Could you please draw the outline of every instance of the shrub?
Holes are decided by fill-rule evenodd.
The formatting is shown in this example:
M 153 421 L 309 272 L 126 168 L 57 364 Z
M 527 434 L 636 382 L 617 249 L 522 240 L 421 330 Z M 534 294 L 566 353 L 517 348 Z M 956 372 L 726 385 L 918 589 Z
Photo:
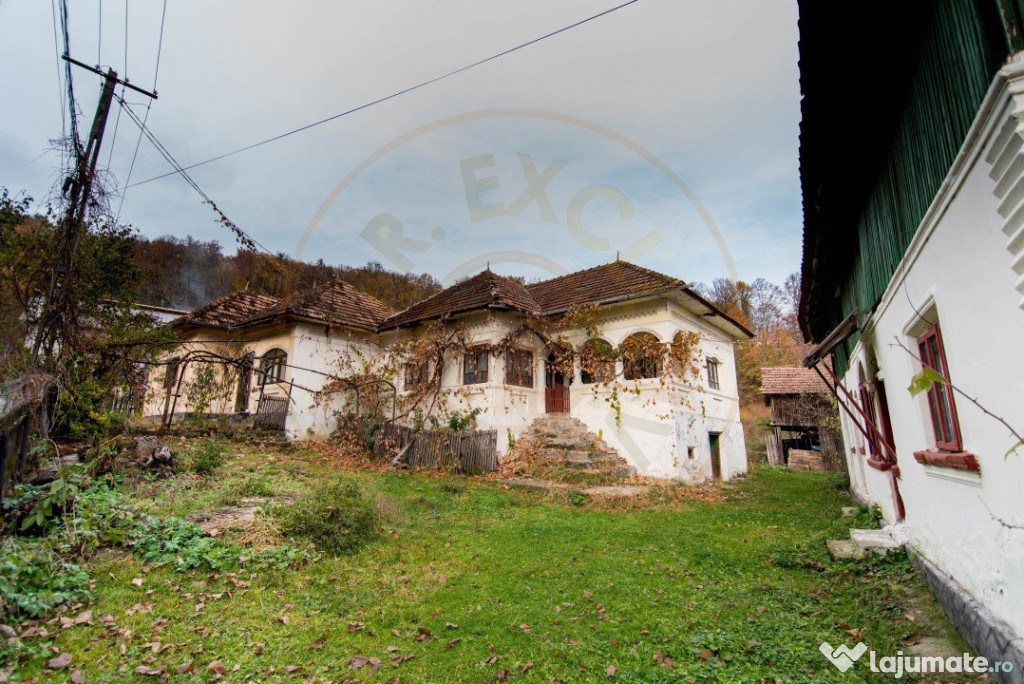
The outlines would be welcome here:
M 4 542 L 0 549 L 0 599 L 3 603 L 3 611 L 14 618 L 29 617 L 41 617 L 62 603 L 82 603 L 90 601 L 94 598 L 89 586 L 90 578 L 87 572 L 72 564 L 65 562 L 48 548 L 34 544 L 27 544 L 14 539 Z
M 204 477 L 209 476 L 216 472 L 225 463 L 226 446 L 208 440 L 203 446 L 192 453 L 191 462 L 192 471 Z
M 279 518 L 281 534 L 285 537 L 300 537 L 312 542 L 321 552 L 337 555 L 353 552 L 376 535 L 379 515 L 376 508 L 355 484 L 340 478 L 323 485 L 293 504 L 276 509 L 274 513 Z

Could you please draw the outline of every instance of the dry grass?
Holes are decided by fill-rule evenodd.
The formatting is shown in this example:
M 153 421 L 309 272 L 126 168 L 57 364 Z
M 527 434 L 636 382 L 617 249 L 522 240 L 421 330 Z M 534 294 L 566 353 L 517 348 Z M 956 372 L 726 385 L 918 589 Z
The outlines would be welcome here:
M 281 535 L 277 522 L 272 516 L 258 513 L 252 523 L 241 530 L 234 539 L 238 545 L 256 550 L 263 550 L 276 548 L 286 543 Z

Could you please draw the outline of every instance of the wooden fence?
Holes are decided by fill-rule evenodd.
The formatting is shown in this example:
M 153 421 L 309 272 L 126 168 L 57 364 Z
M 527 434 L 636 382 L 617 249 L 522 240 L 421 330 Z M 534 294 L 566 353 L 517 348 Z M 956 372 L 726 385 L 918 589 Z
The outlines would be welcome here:
M 48 376 L 32 375 L 16 378 L 0 384 L 0 504 L 6 494 L 30 472 L 35 469 L 38 456 L 32 447 L 35 442 L 48 440 L 48 428 L 47 399 L 53 382 Z
M 416 432 L 411 428 L 387 421 L 372 433 L 372 452 L 376 458 L 390 460 L 401 454 L 400 462 L 412 468 L 438 469 L 470 474 L 497 470 L 497 430 L 474 430 L 457 432 L 428 430 Z

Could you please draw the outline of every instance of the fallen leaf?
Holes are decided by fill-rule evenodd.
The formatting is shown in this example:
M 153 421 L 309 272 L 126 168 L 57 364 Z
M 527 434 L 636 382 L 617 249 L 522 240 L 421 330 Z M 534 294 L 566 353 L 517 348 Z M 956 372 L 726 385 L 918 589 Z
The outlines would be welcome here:
M 356 632 L 361 631 L 365 629 L 365 624 L 360 622 L 350 621 L 348 625 L 348 632 Z
M 613 677 L 617 674 L 617 670 L 616 666 L 612 665 L 608 665 L 605 671 L 608 677 Z
M 131 584 L 137 587 L 141 587 L 143 584 L 144 580 L 141 578 L 136 578 L 131 581 Z
M 73 657 L 71 653 L 65 652 L 47 661 L 47 667 L 54 669 L 59 669 L 66 668 L 71 662 Z
M 375 672 L 383 666 L 383 661 L 374 657 L 354 656 L 349 664 L 349 669 L 354 670 L 359 669 L 367 665 L 371 665 L 371 674 Z
M 450 622 L 446 622 L 444 626 L 450 629 L 456 629 L 460 626 L 458 624 Z
M 85 674 L 80 670 L 76 670 L 72 674 L 70 680 L 73 684 L 84 684 L 85 680 Z
M 531 661 L 529 661 L 522 667 L 521 672 L 524 673 L 524 674 L 534 667 L 534 663 Z
M 218 661 L 213 661 L 208 665 L 206 669 L 211 672 L 222 675 L 228 672 L 227 667 L 222 664 Z
M 445 646 L 446 649 L 450 649 L 452 648 L 459 643 L 463 639 L 459 638 L 455 638 L 446 643 Z
M 146 666 L 137 666 L 133 671 L 137 674 L 145 676 L 156 676 L 162 674 L 164 668 L 154 668 Z
M 278 620 L 281 624 L 285 625 L 289 625 L 290 623 L 290 618 L 286 615 L 282 615 L 278 617 Z

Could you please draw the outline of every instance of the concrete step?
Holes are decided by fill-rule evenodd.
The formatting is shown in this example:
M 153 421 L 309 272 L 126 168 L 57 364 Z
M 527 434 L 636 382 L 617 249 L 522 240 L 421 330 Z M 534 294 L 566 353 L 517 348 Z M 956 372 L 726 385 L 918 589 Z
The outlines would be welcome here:
M 893 539 L 887 531 L 879 529 L 850 529 L 851 540 L 863 551 L 872 551 L 880 555 L 884 555 L 891 549 L 900 547 L 899 543 Z

